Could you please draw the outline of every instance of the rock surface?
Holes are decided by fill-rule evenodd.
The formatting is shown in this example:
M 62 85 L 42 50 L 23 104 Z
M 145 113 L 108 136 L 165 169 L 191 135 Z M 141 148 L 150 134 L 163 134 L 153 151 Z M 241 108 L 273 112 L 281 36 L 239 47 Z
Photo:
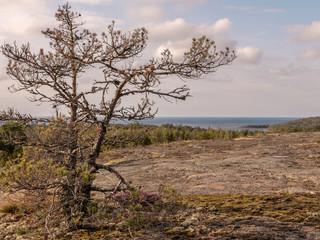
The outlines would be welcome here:
M 143 189 L 156 192 L 160 184 L 169 184 L 175 186 L 178 191 L 183 194 L 231 194 L 235 193 L 256 194 L 273 194 L 283 192 L 293 193 L 298 192 L 305 192 L 310 193 L 320 191 L 320 133 L 292 133 L 288 134 L 273 134 L 242 139 L 218 141 L 186 141 L 160 145 L 116 150 L 106 154 L 101 162 L 105 164 L 115 164 L 114 168 L 125 177 L 126 181 L 130 181 L 135 185 L 140 185 Z M 108 173 L 97 176 L 96 184 L 105 186 L 116 183 L 116 179 Z
M 160 184 L 166 184 L 173 185 L 180 193 L 185 195 L 194 206 L 176 214 L 167 219 L 163 218 L 163 222 L 157 227 L 134 232 L 129 230 L 121 223 L 109 223 L 110 230 L 94 232 L 83 230 L 67 233 L 64 239 L 220 239 L 320 239 L 320 208 L 318 203 L 320 198 L 320 133 L 291 133 L 258 136 L 250 138 L 220 141 L 186 141 L 154 146 L 139 147 L 115 150 L 104 154 L 100 161 L 104 164 L 110 164 L 134 185 L 141 186 L 144 191 L 157 191 Z M 0 239 L 43 239 L 43 235 L 39 235 L 44 229 L 36 224 L 38 217 L 26 214 L 15 215 L 0 213 Z M 117 183 L 117 179 L 108 173 L 103 172 L 97 176 L 95 183 L 104 187 L 113 186 Z M 0 195 L 0 204 L 6 204 Z M 306 193 L 302 194 L 279 194 L 281 193 Z M 236 194 L 234 195 L 216 195 L 214 194 Z M 252 195 L 235 195 L 239 193 Z M 188 194 L 201 194 L 191 196 Z

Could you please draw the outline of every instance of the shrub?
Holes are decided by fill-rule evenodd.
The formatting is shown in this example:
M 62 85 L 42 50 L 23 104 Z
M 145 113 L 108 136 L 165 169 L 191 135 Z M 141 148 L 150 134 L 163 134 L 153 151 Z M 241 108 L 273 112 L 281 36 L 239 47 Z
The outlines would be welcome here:
M 22 145 L 26 140 L 26 138 L 25 127 L 21 124 L 14 122 L 9 121 L 4 124 L 0 127 L 0 166 L 3 166 L 8 160 L 16 158 L 22 155 Z

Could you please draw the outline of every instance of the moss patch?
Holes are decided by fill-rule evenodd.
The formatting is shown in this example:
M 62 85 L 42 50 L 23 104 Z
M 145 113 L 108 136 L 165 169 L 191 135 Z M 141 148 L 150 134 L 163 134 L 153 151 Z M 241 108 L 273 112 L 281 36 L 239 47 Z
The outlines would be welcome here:
M 312 239 L 309 237 L 320 237 L 320 194 L 308 194 L 303 193 L 299 194 L 259 195 L 230 194 L 224 195 L 193 195 L 178 197 L 183 204 L 189 207 L 172 212 L 171 210 L 158 212 L 161 216 L 150 226 L 144 228 L 143 226 L 136 230 L 132 227 L 125 225 L 122 229 L 114 228 L 92 231 L 82 230 L 77 232 L 73 232 L 63 239 L 102 239 L 100 238 L 110 239 L 114 238 L 121 239 L 207 239 L 217 238 L 228 239 L 284 239 L 291 237 L 298 239 Z
M 250 195 L 238 194 L 216 195 L 195 195 L 187 196 L 183 199 L 188 203 L 189 206 L 202 207 L 204 212 L 205 211 L 214 205 L 216 214 L 223 216 L 228 219 L 235 219 L 241 217 L 245 217 L 245 218 L 257 216 L 264 217 L 269 217 L 284 222 L 297 222 L 315 226 L 320 228 L 320 203 L 319 205 L 320 198 L 320 194 L 309 194 L 305 193 L 295 194 L 286 194 L 284 193 L 279 195 Z

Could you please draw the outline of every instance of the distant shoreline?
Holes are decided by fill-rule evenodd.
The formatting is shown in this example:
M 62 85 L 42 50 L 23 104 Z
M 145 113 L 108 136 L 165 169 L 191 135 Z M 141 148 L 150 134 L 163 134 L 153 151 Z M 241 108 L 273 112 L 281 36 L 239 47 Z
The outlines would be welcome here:
M 241 130 L 245 129 L 254 130 L 261 130 L 265 131 L 269 126 L 294 120 L 299 118 L 287 117 L 156 117 L 153 119 L 138 121 L 138 122 L 145 125 L 153 125 L 160 126 L 164 124 L 180 125 L 185 126 L 205 128 L 206 129 L 211 128 L 215 129 L 220 128 L 224 130 Z
M 239 128 L 258 128 L 256 129 L 263 128 L 268 128 L 270 125 L 269 124 L 265 125 L 261 124 L 263 125 L 245 125 L 237 127 Z

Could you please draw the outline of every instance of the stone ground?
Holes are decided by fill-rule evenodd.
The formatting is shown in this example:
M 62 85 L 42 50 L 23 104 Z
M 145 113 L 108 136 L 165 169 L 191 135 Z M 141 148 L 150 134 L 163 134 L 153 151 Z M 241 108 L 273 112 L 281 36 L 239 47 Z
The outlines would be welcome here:
M 203 141 L 185 141 L 146 147 L 138 147 L 115 150 L 104 154 L 99 162 L 111 165 L 128 181 L 137 186 L 141 186 L 144 191 L 157 191 L 160 184 L 168 184 L 173 186 L 195 206 L 166 220 L 167 228 L 159 227 L 133 232 L 127 229 L 111 228 L 105 232 L 82 232 L 82 237 L 76 232 L 72 232 L 63 239 L 237 239 L 308 239 L 312 240 L 320 239 L 320 176 L 320 133 L 293 133 L 289 134 L 271 134 L 233 140 Z M 30 215 L 24 216 L 9 215 L 0 213 L 0 239 L 42 239 L 35 236 L 36 230 L 28 230 L 26 234 L 21 234 L 22 230 L 29 229 Z M 118 181 L 108 173 L 98 175 L 95 183 L 104 187 L 113 186 Z M 5 202 L 0 199 L 0 205 Z
M 303 192 L 310 193 L 320 191 L 320 133 L 292 133 L 288 134 L 275 134 L 234 140 L 204 141 L 185 141 L 153 146 L 129 148 L 112 151 L 105 155 L 101 162 L 107 164 L 115 164 L 114 168 L 124 176 L 126 180 L 149 191 L 157 191 L 159 184 L 169 184 L 175 186 L 178 191 L 183 194 L 233 194 L 237 193 L 252 194 L 274 194 L 284 192 L 290 193 Z M 105 186 L 116 181 L 109 175 L 100 174 L 96 180 L 97 184 Z

